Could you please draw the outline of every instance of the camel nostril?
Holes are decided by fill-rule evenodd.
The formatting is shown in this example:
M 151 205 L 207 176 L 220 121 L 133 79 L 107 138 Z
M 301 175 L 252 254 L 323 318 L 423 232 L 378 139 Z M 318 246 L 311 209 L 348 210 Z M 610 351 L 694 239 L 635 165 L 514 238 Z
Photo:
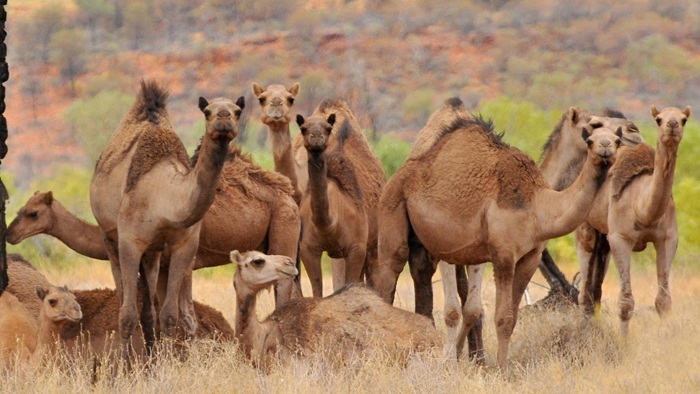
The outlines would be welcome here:
M 674 128 L 675 128 L 679 126 L 679 123 L 675 120 L 673 120 L 668 122 L 668 126 L 673 129 Z
M 222 118 L 229 118 L 231 117 L 231 113 L 227 110 L 222 110 L 217 113 L 217 117 Z
M 279 106 L 283 104 L 283 102 L 280 98 L 276 97 L 271 101 L 271 105 L 275 106 Z
M 600 142 L 600 145 L 603 147 L 608 147 L 612 145 L 611 141 L 605 140 L 604 140 Z

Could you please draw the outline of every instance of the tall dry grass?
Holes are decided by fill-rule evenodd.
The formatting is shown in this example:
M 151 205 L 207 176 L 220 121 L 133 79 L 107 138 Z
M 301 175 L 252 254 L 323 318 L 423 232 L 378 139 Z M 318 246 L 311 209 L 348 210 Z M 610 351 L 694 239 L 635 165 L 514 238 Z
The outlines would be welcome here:
M 547 311 L 523 310 L 512 338 L 508 372 L 502 373 L 495 368 L 496 340 L 493 324 L 494 286 L 489 276 L 484 287 L 486 368 L 478 368 L 466 361 L 447 360 L 440 351 L 413 355 L 406 364 L 393 362 L 380 353 L 350 360 L 345 364 L 329 363 L 320 357 L 275 364 L 267 374 L 256 370 L 242 356 L 234 343 L 193 342 L 187 349 L 188 355 L 184 360 L 165 351 L 149 366 L 137 366 L 128 374 L 114 373 L 107 359 L 96 365 L 90 360 L 74 361 L 62 354 L 34 373 L 11 371 L 0 372 L 0 391 L 53 393 L 78 392 L 130 392 L 177 393 L 181 392 L 300 393 L 345 393 L 378 392 L 404 393 L 485 391 L 502 393 L 515 392 L 700 392 L 700 275 L 690 269 L 677 266 L 673 274 L 672 292 L 674 299 L 674 311 L 668 318 L 660 319 L 653 309 L 656 277 L 652 266 L 635 269 L 633 279 L 637 307 L 627 340 L 619 338 L 616 312 L 617 284 L 615 271 L 610 273 L 605 286 L 602 312 L 593 319 L 585 319 L 575 310 Z M 235 309 L 230 269 L 216 273 L 196 274 L 194 297 L 219 309 L 232 322 Z M 44 269 L 51 282 L 80 288 L 110 285 L 111 279 L 107 264 L 97 262 L 91 266 L 68 271 Z M 401 277 L 396 302 L 406 309 L 412 308 L 412 286 L 409 279 Z M 441 282 L 435 282 L 436 298 L 436 323 L 443 332 Z M 272 310 L 272 295 L 262 294 L 260 316 Z M 533 298 L 541 297 L 544 291 L 532 285 Z

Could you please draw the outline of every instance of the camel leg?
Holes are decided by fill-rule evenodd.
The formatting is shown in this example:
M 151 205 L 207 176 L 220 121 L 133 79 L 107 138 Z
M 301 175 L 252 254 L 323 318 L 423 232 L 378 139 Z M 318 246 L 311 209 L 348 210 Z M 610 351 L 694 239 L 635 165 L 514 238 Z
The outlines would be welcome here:
M 297 261 L 298 255 L 299 243 L 301 232 L 300 226 L 294 228 L 290 228 L 290 223 L 299 223 L 298 213 L 291 206 L 274 210 L 271 217 L 268 232 L 268 246 L 266 253 L 272 255 L 282 255 L 287 256 Z M 299 278 L 300 273 L 295 279 L 285 279 L 275 284 L 275 306 L 279 307 L 290 299 L 302 296 Z
M 496 328 L 498 345 L 497 362 L 500 369 L 505 372 L 507 364 L 507 357 L 510 339 L 514 327 L 513 306 L 513 288 L 514 268 L 515 262 L 512 257 L 503 257 L 497 256 L 493 259 L 494 275 L 496 290 L 496 302 L 494 319 Z
M 469 335 L 469 358 L 474 360 L 480 365 L 483 361 L 483 355 L 482 324 L 483 309 L 481 297 L 481 291 L 483 275 L 485 264 L 468 266 L 468 290 L 462 312 L 462 325 L 458 334 L 456 347 L 457 351 L 457 358 L 461 357 L 465 341 Z
M 409 265 L 412 278 L 414 283 L 415 299 L 415 313 L 423 315 L 433 320 L 433 301 L 432 278 L 436 270 L 436 263 L 433 258 L 413 233 L 409 238 Z
M 370 272 L 372 276 L 371 280 L 381 297 L 385 299 L 388 303 L 393 304 L 398 276 L 404 269 L 409 253 L 408 241 L 409 223 L 404 202 L 401 202 L 396 208 L 390 211 L 380 205 L 381 214 L 377 215 L 383 219 L 379 228 L 380 239 L 378 245 L 378 263 L 376 269 Z
M 332 258 L 331 261 L 332 272 L 333 288 L 334 292 L 341 288 L 346 282 L 346 259 L 338 259 Z
M 633 247 L 621 234 L 609 234 L 609 239 L 611 251 L 620 276 L 621 288 L 618 302 L 620 310 L 621 326 L 621 334 L 626 337 L 629 327 L 629 322 L 633 313 L 635 304 L 631 287 L 630 260 Z
M 512 302 L 513 312 L 513 328 L 517 322 L 520 302 L 527 287 L 532 277 L 538 268 L 544 246 L 543 244 L 542 246 L 530 252 L 524 256 L 517 262 L 513 278 Z
M 448 340 L 446 344 L 445 351 L 449 358 L 457 359 L 457 327 L 461 314 L 461 304 L 457 292 L 457 287 L 456 266 L 441 260 L 438 265 L 441 274 L 444 297 L 444 318 Z
M 672 303 L 669 287 L 669 278 L 671 266 L 677 247 L 678 239 L 676 231 L 665 239 L 655 242 L 654 245 L 656 252 L 657 276 L 658 290 L 655 302 L 655 307 L 658 314 L 663 317 L 671 311 Z
M 368 286 L 374 287 L 374 283 L 372 282 L 373 272 L 376 270 L 378 262 L 378 255 L 377 244 L 369 247 L 367 250 L 366 256 L 363 273 L 364 273 L 364 278 Z
M 365 245 L 357 245 L 349 251 L 345 259 L 345 277 L 346 283 L 357 282 L 362 282 L 362 274 L 365 264 L 367 253 Z
M 322 276 L 321 261 L 322 253 L 317 251 L 313 251 L 308 247 L 302 244 L 301 252 L 301 258 L 305 268 L 311 284 L 313 297 L 320 298 L 323 296 L 323 289 Z
M 590 264 L 590 260 L 592 256 L 593 244 L 593 239 L 589 236 L 591 231 L 583 227 L 588 225 L 584 223 L 576 229 L 574 238 L 576 251 L 579 263 L 579 269 L 581 276 L 581 281 L 579 287 L 579 293 L 578 302 L 587 314 L 592 314 L 594 301 L 593 296 L 589 287 L 589 277 L 593 276 L 593 269 Z
M 166 296 L 161 306 L 159 318 L 159 323 L 162 333 L 169 337 L 175 337 L 177 333 L 179 313 L 179 301 L 181 297 L 180 292 L 182 288 L 183 281 L 187 275 L 191 275 L 194 265 L 194 258 L 198 245 L 198 232 L 192 236 L 185 238 L 178 244 L 170 244 L 171 255 L 167 285 Z M 186 336 L 194 336 L 196 329 L 196 318 L 193 316 L 187 316 L 183 322 Z M 190 293 L 182 296 L 190 300 L 192 299 L 191 288 Z
M 194 321 L 194 328 L 187 329 L 196 333 L 197 316 L 195 312 L 193 299 L 192 296 L 192 271 L 188 271 L 183 279 L 179 294 L 179 299 L 178 303 L 179 311 L 179 317 L 187 326 L 193 323 L 187 323 L 188 321 Z M 196 335 L 189 332 L 185 333 L 188 335 Z
M 110 266 L 115 283 L 115 287 L 117 296 L 120 301 L 120 307 L 122 299 L 122 280 L 120 267 L 119 262 L 119 253 L 117 243 L 105 237 L 105 243 L 106 249 L 110 263 Z
M 156 294 L 156 298 L 160 306 L 165 300 L 166 295 L 167 291 L 167 279 L 169 275 L 168 266 L 161 263 L 159 268 Z M 161 257 L 164 258 L 164 256 Z
M 122 288 L 122 294 L 121 305 L 119 313 L 119 333 L 122 346 L 122 356 L 128 363 L 132 354 L 131 350 L 132 346 L 131 342 L 132 334 L 139 320 L 137 309 L 138 275 L 141 259 L 145 250 L 145 246 L 127 239 L 120 234 L 120 240 L 118 245 Z M 112 258 L 111 254 L 108 250 L 108 255 Z
M 160 257 L 160 252 L 155 252 L 151 251 L 144 254 L 141 260 L 139 271 L 141 277 L 143 294 L 142 307 L 140 319 L 143 335 L 146 346 L 147 354 L 151 357 L 156 338 L 155 319 L 155 310 L 154 301 L 159 273 Z

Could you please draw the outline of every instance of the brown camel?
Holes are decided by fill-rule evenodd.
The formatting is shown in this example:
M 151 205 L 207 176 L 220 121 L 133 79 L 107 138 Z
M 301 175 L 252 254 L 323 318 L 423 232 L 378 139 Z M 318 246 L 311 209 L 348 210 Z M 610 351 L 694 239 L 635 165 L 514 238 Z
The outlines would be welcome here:
M 82 314 L 80 321 L 70 321 L 65 324 L 60 331 L 60 338 L 67 349 L 74 349 L 79 345 L 88 345 L 92 353 L 100 355 L 108 353 L 110 349 L 115 349 L 116 343 L 112 343 L 113 335 L 118 332 L 119 299 L 115 290 L 111 289 L 94 289 L 90 290 L 77 290 L 72 292 L 80 307 Z M 50 282 L 29 262 L 23 259 L 20 255 L 10 254 L 8 260 L 8 266 L 9 276 L 14 287 L 13 291 L 21 290 L 20 294 L 10 291 L 4 292 L 16 296 L 23 308 L 28 310 L 36 308 L 40 309 L 44 307 L 41 299 L 36 296 L 36 288 L 52 288 Z M 234 333 L 230 325 L 219 311 L 207 305 L 194 301 L 194 308 L 197 320 L 197 329 L 195 335 L 196 339 L 232 340 Z M 144 356 L 146 352 L 141 332 L 137 330 L 134 334 L 134 350 L 137 355 Z M 30 287 L 35 289 L 30 296 L 23 291 Z M 34 315 L 29 311 L 30 316 L 35 322 L 39 318 L 39 314 Z M 138 297 L 139 307 L 142 303 L 142 297 Z
M 348 355 L 376 351 L 377 347 L 393 354 L 436 346 L 440 343 L 440 337 L 428 318 L 387 305 L 373 290 L 358 284 L 350 284 L 327 298 L 296 298 L 278 308 L 262 322 L 258 321 L 256 314 L 256 295 L 277 281 L 297 274 L 293 260 L 285 256 L 269 256 L 255 251 L 242 254 L 232 250 L 230 259 L 238 265 L 234 280 L 237 306 L 235 328 L 240 345 L 248 357 L 256 362 L 265 365 L 271 355 L 278 354 L 285 358 L 329 350 L 341 358 Z
M 262 251 L 267 253 L 288 255 L 296 259 L 299 236 L 300 220 L 297 206 L 292 198 L 292 189 L 288 179 L 277 173 L 264 170 L 256 164 L 233 143 L 227 157 L 214 201 L 202 220 L 199 245 L 197 251 L 194 269 L 217 266 L 230 263 L 227 250 L 237 249 Z M 36 192 L 19 211 L 16 217 L 9 225 L 7 238 L 9 243 L 16 244 L 29 237 L 39 234 L 47 234 L 55 237 L 80 254 L 99 260 L 109 260 L 100 228 L 79 218 L 65 208 L 50 192 Z M 288 299 L 292 285 L 284 283 L 282 290 L 277 292 L 279 305 Z M 181 294 L 189 294 L 191 282 L 188 277 L 181 290 Z M 161 265 L 161 277 L 167 277 L 167 262 Z M 165 294 L 165 286 L 159 286 L 158 297 L 162 300 Z M 239 108 L 244 102 L 238 102 Z M 180 302 L 188 302 L 181 298 Z M 193 160 L 198 158 L 196 153 Z
M 236 136 L 238 117 L 241 109 L 230 100 L 217 99 L 202 109 L 206 116 L 206 129 L 197 163 L 192 169 L 185 149 L 170 123 L 165 104 L 168 92 L 154 82 L 142 82 L 140 94 L 104 149 L 96 166 L 90 187 L 90 196 L 92 211 L 103 233 L 118 293 L 121 300 L 119 335 L 124 347 L 124 357 L 129 354 L 129 340 L 138 320 L 136 296 L 139 271 L 147 278 L 147 294 L 141 314 L 142 327 L 149 349 L 155 339 L 153 327 L 154 315 L 154 300 L 161 252 L 167 244 L 170 254 L 167 282 L 167 292 L 162 303 L 159 318 L 160 331 L 168 336 L 176 336 L 178 327 L 183 327 L 186 334 L 194 335 L 196 322 L 189 309 L 184 307 L 182 325 L 178 323 L 180 290 L 184 279 L 190 277 L 199 240 L 200 221 L 213 202 L 230 141 Z M 200 107 L 207 102 L 201 97 Z M 192 298 L 191 293 L 185 295 L 188 301 Z
M 670 311 L 672 304 L 669 287 L 669 273 L 678 242 L 678 234 L 675 207 L 672 196 L 672 190 L 677 154 L 686 123 L 691 114 L 690 106 L 682 110 L 671 106 L 659 111 L 652 105 L 651 114 L 658 126 L 657 152 L 647 144 L 621 150 L 617 161 L 610 171 L 610 176 L 604 185 L 588 218 L 588 224 L 597 231 L 607 235 L 610 250 L 621 278 L 621 287 L 619 301 L 622 334 L 626 336 L 634 308 L 630 279 L 630 259 L 633 252 L 644 250 L 650 241 L 656 250 L 658 290 L 655 302 L 656 311 L 662 316 Z M 592 286 L 584 282 L 592 280 L 591 273 L 592 267 L 587 264 L 587 260 L 580 260 L 584 291 L 580 297 L 580 303 L 589 310 L 595 309 L 591 304 L 599 298 Z M 604 267 L 597 281 L 602 282 L 607 267 Z
M 321 260 L 322 254 L 325 250 L 330 257 L 345 260 L 345 272 L 343 276 L 347 282 L 360 281 L 367 256 L 369 219 L 363 202 L 363 198 L 355 174 L 355 167 L 346 158 L 343 151 L 343 144 L 354 131 L 346 119 L 336 131 L 339 144 L 333 151 L 327 152 L 328 141 L 336 122 L 336 113 L 326 118 L 315 114 L 305 120 L 302 115 L 297 115 L 297 122 L 300 128 L 308 155 L 308 187 L 300 207 L 302 221 L 306 224 L 303 229 L 300 253 L 310 279 L 314 297 L 322 297 L 322 283 Z
M 498 366 L 505 370 L 510 336 L 517 320 L 518 305 L 526 286 L 538 265 L 541 253 L 547 240 L 570 232 L 587 217 L 590 206 L 606 176 L 620 140 L 618 135 L 605 127 L 590 135 L 586 129 L 581 134 L 588 145 L 588 158 L 579 177 L 570 188 L 562 192 L 550 190 L 532 159 L 518 150 L 507 145 L 492 131 L 492 124 L 481 119 L 459 118 L 443 131 L 432 147 L 423 154 L 407 160 L 387 185 L 380 201 L 380 263 L 374 282 L 382 297 L 392 303 L 398 274 L 402 271 L 410 250 L 411 239 L 415 239 L 429 253 L 437 258 L 456 264 L 475 265 L 492 261 L 497 290 L 495 318 L 498 342 Z M 464 312 L 480 307 L 465 304 Z M 472 329 L 463 325 L 465 331 Z
M 4 365 L 10 365 L 16 356 L 23 362 L 28 362 L 37 367 L 44 355 L 55 353 L 61 331 L 67 323 L 79 321 L 83 315 L 74 295 L 67 288 L 51 286 L 46 287 L 36 286 L 35 293 L 42 305 L 38 319 L 32 316 L 28 309 L 15 297 L 10 292 L 4 292 L 0 298 L 0 352 L 0 361 Z

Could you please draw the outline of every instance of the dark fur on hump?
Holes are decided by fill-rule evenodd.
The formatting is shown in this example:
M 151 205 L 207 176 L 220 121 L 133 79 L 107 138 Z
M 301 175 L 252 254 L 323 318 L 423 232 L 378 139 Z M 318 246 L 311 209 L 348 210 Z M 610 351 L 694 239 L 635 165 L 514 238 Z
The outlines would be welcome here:
M 458 109 L 463 107 L 464 105 L 463 101 L 458 97 L 451 97 L 445 101 L 445 105 L 446 104 L 455 109 Z
M 612 195 L 613 201 L 619 200 L 625 188 L 631 184 L 635 178 L 647 174 L 652 174 L 654 170 L 654 165 L 655 151 L 651 146 L 645 143 L 642 143 L 635 146 L 619 150 L 617 154 L 616 162 L 612 170 Z
M 455 121 L 441 129 L 434 145 L 446 136 L 456 131 L 464 129 L 474 128 L 479 132 L 488 137 L 488 138 L 495 147 L 499 149 L 507 149 L 511 147 L 502 140 L 504 133 L 499 134 L 495 133 L 493 123 L 491 119 L 485 120 L 480 113 L 471 118 L 458 117 Z
M 7 256 L 6 262 L 10 262 L 11 261 L 14 263 L 19 263 L 28 267 L 32 269 L 36 270 L 32 263 L 23 258 L 23 256 L 19 254 L 13 253 L 8 253 Z
M 568 111 L 562 115 L 560 120 L 552 132 L 549 136 L 543 147 L 541 155 L 542 160 L 549 152 L 558 142 L 560 140 L 563 127 L 564 123 L 567 119 Z
M 347 105 L 343 99 L 337 98 L 326 98 L 319 104 L 318 111 L 325 113 L 330 110 L 334 109 L 338 109 L 342 108 L 347 110 Z
M 132 111 L 136 111 L 140 133 L 133 143 L 137 145 L 129 167 L 125 191 L 129 192 L 134 188 L 142 176 L 149 172 L 153 167 L 165 159 L 173 157 L 186 167 L 190 169 L 188 156 L 184 146 L 172 128 L 169 122 L 162 122 L 161 118 L 167 119 L 167 112 L 165 106 L 165 102 L 168 95 L 167 90 L 159 86 L 153 81 L 146 82 L 142 81 L 141 86 L 142 90 Z
M 362 199 L 362 193 L 358 182 L 353 163 L 344 156 L 343 151 L 344 142 L 355 132 L 347 119 L 345 119 L 338 130 L 338 146 L 331 152 L 326 155 L 326 160 L 327 174 L 328 178 L 333 179 L 340 189 L 352 197 L 358 206 L 363 206 Z
M 626 117 L 621 111 L 613 109 L 607 107 L 603 109 L 602 114 L 604 117 L 613 118 L 623 119 L 627 119 Z

